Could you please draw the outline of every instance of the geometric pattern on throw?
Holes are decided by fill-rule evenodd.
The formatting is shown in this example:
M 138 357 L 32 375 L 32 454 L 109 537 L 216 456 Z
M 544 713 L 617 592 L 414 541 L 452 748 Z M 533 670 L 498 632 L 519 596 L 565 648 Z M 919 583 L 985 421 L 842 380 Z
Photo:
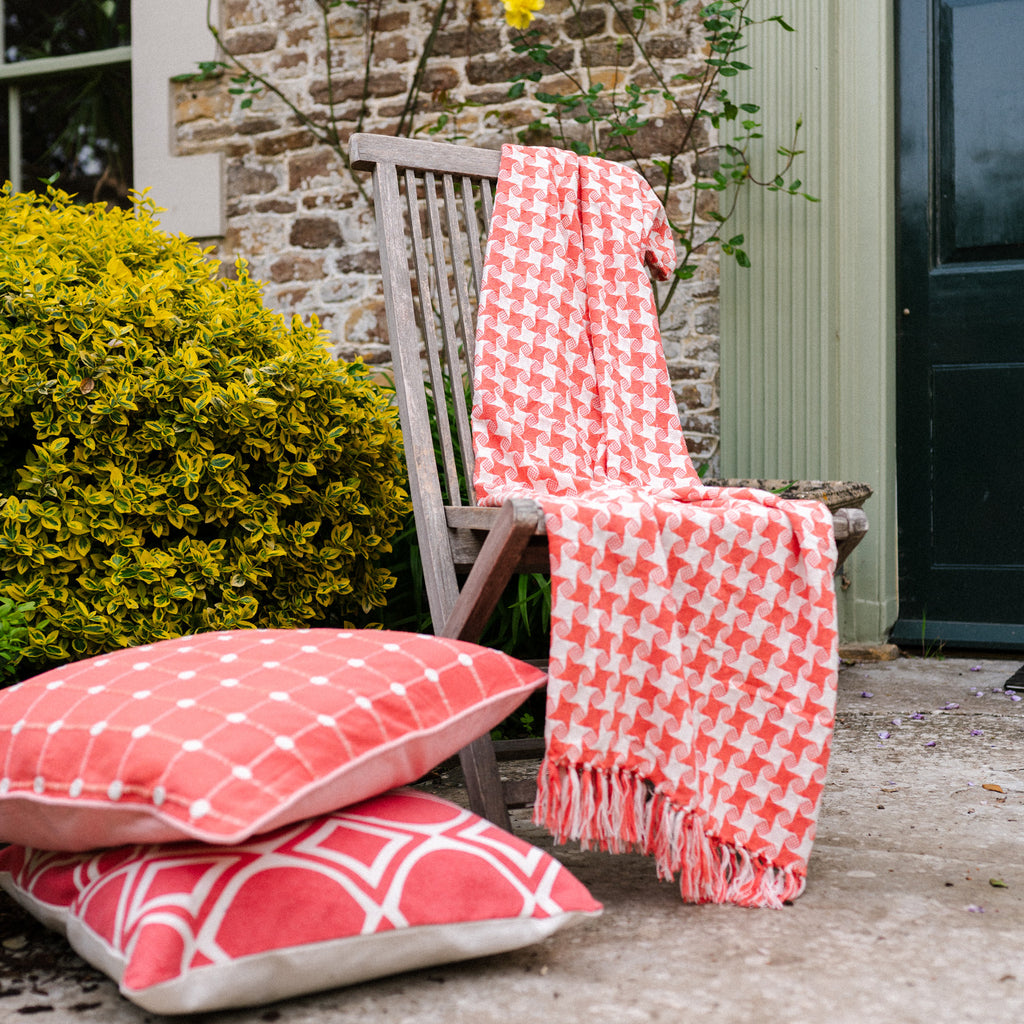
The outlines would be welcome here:
M 552 616 L 546 744 L 535 816 L 557 836 L 613 850 L 638 849 L 653 853 L 664 877 L 678 873 L 685 899 L 776 906 L 802 891 L 831 742 L 837 664 L 834 589 L 835 548 L 830 513 L 822 503 L 784 500 L 761 490 L 702 487 L 689 458 L 660 342 L 657 315 L 646 266 L 664 278 L 674 265 L 671 231 L 649 184 L 627 167 L 555 149 L 504 148 L 482 288 L 475 353 L 475 489 L 481 505 L 529 494 L 544 506 L 552 567 Z
M 190 844 L 121 847 L 79 855 L 10 847 L 0 855 L 0 885 L 45 923 L 65 933 L 79 954 L 116 979 L 126 997 L 155 1012 L 177 1013 L 263 1003 L 297 993 L 351 983 L 398 971 L 512 949 L 537 941 L 579 917 L 601 912 L 584 887 L 551 856 L 451 803 L 425 793 L 398 790 L 344 810 L 295 824 L 231 847 Z

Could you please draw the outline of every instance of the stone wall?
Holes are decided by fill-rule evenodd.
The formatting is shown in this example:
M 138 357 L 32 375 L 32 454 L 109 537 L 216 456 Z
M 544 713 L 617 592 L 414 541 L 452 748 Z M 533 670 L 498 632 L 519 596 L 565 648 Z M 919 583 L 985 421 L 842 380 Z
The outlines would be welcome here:
M 316 315 L 328 330 L 333 351 L 343 359 L 360 355 L 369 363 L 387 363 L 387 347 L 372 210 L 337 152 L 317 140 L 280 98 L 263 92 L 246 107 L 244 95 L 232 94 L 229 74 L 215 79 L 175 85 L 175 124 L 178 153 L 222 152 L 225 158 L 227 234 L 213 243 L 217 255 L 230 265 L 241 254 L 264 285 L 268 302 L 286 314 Z M 328 13 L 329 40 L 335 72 L 327 83 L 324 16 L 318 0 L 221 0 L 221 31 L 226 47 L 255 71 L 273 81 L 298 108 L 326 124 L 332 100 L 342 141 L 355 129 L 395 133 L 440 0 L 363 0 L 357 7 L 342 5 Z M 537 106 L 527 99 L 508 99 L 511 78 L 535 67 L 526 56 L 514 54 L 500 0 L 448 0 L 424 74 L 412 128 L 417 135 L 496 149 L 504 141 L 548 142 L 537 130 L 519 136 L 537 117 Z M 693 456 L 715 468 L 718 432 L 718 252 L 699 257 L 695 278 L 682 284 L 661 322 L 665 351 Z M 652 78 L 607 4 L 589 0 L 583 18 L 573 18 L 567 0 L 548 0 L 534 23 L 554 45 L 557 60 L 580 67 L 584 48 L 595 80 L 610 90 L 627 80 L 648 86 Z M 661 1 L 646 47 L 666 75 L 691 72 L 703 43 L 691 4 Z M 633 140 L 636 150 L 648 157 L 664 151 L 664 135 L 678 129 L 678 118 L 668 108 Z M 696 192 L 682 184 L 666 204 L 672 217 L 686 216 L 695 195 L 710 205 L 715 193 Z M 565 82 L 552 75 L 541 84 L 552 92 L 565 92 Z M 372 61 L 366 74 L 369 29 L 374 28 Z M 587 126 L 573 124 L 572 130 L 582 136 Z

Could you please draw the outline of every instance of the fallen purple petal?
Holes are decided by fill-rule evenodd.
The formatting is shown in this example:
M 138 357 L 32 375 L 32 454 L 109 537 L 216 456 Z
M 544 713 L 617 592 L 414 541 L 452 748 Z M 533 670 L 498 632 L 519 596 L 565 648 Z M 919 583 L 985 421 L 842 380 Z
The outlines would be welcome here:
M 897 718 L 892 719 L 892 724 L 896 726 L 900 726 L 902 723 L 902 719 L 897 717 Z
M 977 913 L 983 913 L 985 912 L 983 907 L 977 905 L 971 904 L 965 908 L 968 912 Z
M 979 729 L 973 729 L 969 732 L 971 736 L 979 736 L 983 735 L 983 730 Z
M 926 747 L 935 747 L 937 742 L 933 740 L 928 742 L 923 745 Z
M 909 717 L 915 721 L 920 721 L 924 720 L 925 716 L 922 712 L 916 712 Z
M 875 695 L 869 691 L 862 691 L 860 695 L 862 699 L 863 698 L 871 698 Z
M 957 703 L 952 701 L 947 703 L 943 706 L 942 710 L 952 710 L 957 709 L 961 706 Z
M 970 667 L 970 671 L 975 672 L 981 671 L 982 667 L 982 666 L 978 665 Z
M 887 730 L 883 730 L 878 733 L 879 739 L 884 740 L 890 738 L 890 734 Z

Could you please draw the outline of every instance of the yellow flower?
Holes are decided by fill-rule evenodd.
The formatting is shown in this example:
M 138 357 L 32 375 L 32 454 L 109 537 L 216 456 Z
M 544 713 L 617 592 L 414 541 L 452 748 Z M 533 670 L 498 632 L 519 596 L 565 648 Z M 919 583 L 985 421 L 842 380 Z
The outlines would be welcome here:
M 505 10 L 506 21 L 512 28 L 524 29 L 528 27 L 533 18 L 535 12 L 543 8 L 545 0 L 502 0 Z

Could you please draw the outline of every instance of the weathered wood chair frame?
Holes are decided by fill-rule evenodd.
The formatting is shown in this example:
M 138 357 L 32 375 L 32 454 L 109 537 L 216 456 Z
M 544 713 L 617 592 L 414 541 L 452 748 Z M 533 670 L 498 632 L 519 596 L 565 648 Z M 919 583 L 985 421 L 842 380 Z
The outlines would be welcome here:
M 357 133 L 349 142 L 352 168 L 371 171 L 388 333 L 418 541 L 431 617 L 437 634 L 477 642 L 512 575 L 522 572 L 548 572 L 549 564 L 542 509 L 534 502 L 516 499 L 498 509 L 475 506 L 472 493 L 473 454 L 467 393 L 473 356 L 476 311 L 500 152 L 449 144 Z M 532 803 L 535 783 L 501 783 L 493 743 L 484 735 L 460 753 L 471 808 L 499 825 L 508 823 L 507 807 Z M 866 530 L 866 521 L 858 508 L 835 511 L 837 541 Z M 438 412 L 436 434 L 431 429 L 430 401 Z

